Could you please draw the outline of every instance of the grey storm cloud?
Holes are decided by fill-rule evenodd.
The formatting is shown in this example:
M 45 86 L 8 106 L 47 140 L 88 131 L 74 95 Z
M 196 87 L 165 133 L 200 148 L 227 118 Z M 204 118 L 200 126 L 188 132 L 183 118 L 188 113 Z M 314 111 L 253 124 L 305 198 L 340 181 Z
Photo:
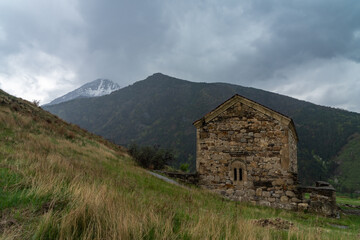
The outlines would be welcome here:
M 215 82 L 227 82 L 269 90 L 317 103 L 360 112 L 360 2 L 328 0 L 310 1 L 267 0 L 229 1 L 204 0 L 200 1 L 154 1 L 46 0 L 2 0 L 0 4 L 0 85 L 4 90 L 24 98 L 39 99 L 45 103 L 85 83 L 100 77 L 110 78 L 124 87 L 157 71 L 180 78 L 194 81 Z

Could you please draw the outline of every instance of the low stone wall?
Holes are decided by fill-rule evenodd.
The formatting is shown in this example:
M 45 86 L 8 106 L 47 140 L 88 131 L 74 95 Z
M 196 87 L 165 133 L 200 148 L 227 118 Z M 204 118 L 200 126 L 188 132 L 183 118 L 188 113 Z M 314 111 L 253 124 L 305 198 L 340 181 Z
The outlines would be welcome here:
M 298 187 L 298 191 L 301 196 L 301 199 L 305 199 L 305 193 L 310 193 L 310 199 L 303 201 L 303 204 L 298 206 L 299 210 L 307 210 L 319 214 L 332 217 L 337 217 L 339 214 L 339 210 L 336 204 L 336 193 L 334 188 L 329 183 L 321 181 L 317 181 L 315 187 L 308 187 L 310 186 L 302 187 Z
M 334 188 L 329 183 L 321 181 L 317 181 L 315 187 L 309 186 L 297 186 L 296 189 L 281 190 L 275 190 L 273 184 L 277 183 L 270 183 L 265 186 L 263 182 L 255 183 L 256 191 L 254 191 L 255 195 L 254 199 L 246 200 L 258 205 L 267 206 L 290 210 L 307 211 L 330 217 L 335 217 L 339 216 L 339 209 L 336 204 L 336 193 Z M 196 173 L 181 173 L 177 172 L 155 171 L 184 183 L 198 185 L 199 181 L 199 175 Z M 239 202 L 239 198 L 233 198 L 225 193 L 227 191 L 219 192 L 218 193 L 226 198 L 232 199 Z M 305 193 L 310 193 L 310 199 L 305 199 Z M 275 201 L 278 197 L 281 201 Z

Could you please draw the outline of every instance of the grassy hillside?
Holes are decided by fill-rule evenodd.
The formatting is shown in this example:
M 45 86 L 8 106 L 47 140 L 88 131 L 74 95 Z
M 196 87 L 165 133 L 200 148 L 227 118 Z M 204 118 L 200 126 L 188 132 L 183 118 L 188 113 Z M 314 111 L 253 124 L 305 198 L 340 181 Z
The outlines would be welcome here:
M 81 99 L 47 107 L 46 109 L 66 120 L 77 124 L 93 132 L 122 145 L 126 145 L 132 142 L 145 145 L 159 144 L 163 147 L 174 149 L 178 160 L 175 165 L 185 162 L 191 163 L 194 171 L 195 161 L 195 128 L 192 123 L 236 93 L 246 97 L 293 118 L 299 135 L 298 156 L 300 181 L 304 184 L 311 184 L 316 180 L 327 180 L 334 175 L 337 165 L 332 160 L 347 142 L 349 137 L 355 133 L 360 132 L 360 114 L 350 112 L 317 105 L 285 96 L 257 89 L 222 83 L 195 83 L 174 78 L 161 74 L 156 74 L 104 97 L 88 99 Z M 360 174 L 355 180 L 360 182 Z
M 345 216 L 341 219 L 328 219 L 308 214 L 289 212 L 228 201 L 206 191 L 195 188 L 183 188 L 166 183 L 150 175 L 147 171 L 136 166 L 123 149 L 109 143 L 72 125 L 66 123 L 30 103 L 13 97 L 0 90 L 0 239 L 290 239 L 355 239 L 359 237 L 360 217 Z M 337 229 L 334 225 L 347 225 L 349 229 Z M 268 221 L 263 218 L 279 218 L 280 220 Z

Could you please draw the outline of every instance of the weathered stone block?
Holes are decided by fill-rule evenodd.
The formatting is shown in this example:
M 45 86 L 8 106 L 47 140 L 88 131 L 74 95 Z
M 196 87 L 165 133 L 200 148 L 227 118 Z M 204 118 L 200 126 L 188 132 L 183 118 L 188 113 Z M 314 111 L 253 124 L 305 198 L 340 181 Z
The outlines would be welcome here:
M 275 186 L 284 185 L 285 184 L 285 180 L 280 178 L 281 179 L 277 179 L 271 183 L 273 184 L 271 185 Z
M 244 190 L 236 190 L 235 193 L 236 196 L 241 196 L 245 195 L 245 194 Z
M 227 189 L 226 192 L 227 195 L 233 195 L 235 191 L 234 189 Z
M 289 198 L 295 197 L 295 196 L 294 192 L 290 191 L 286 191 L 286 196 L 291 197 Z
M 291 204 L 290 202 L 291 209 L 289 210 L 297 210 L 298 206 L 298 204 L 293 202 Z
M 263 197 L 267 198 L 271 196 L 270 192 L 266 191 L 263 191 L 262 194 Z
M 248 190 L 248 195 L 251 196 L 255 196 L 255 190 L 251 189 Z
M 280 199 L 281 202 L 288 202 L 288 197 L 286 196 L 282 196 Z
M 286 184 L 289 185 L 293 185 L 294 184 L 294 180 L 291 178 L 290 178 L 286 180 Z
M 257 188 L 256 191 L 256 196 L 262 196 L 262 188 Z
M 212 181 L 216 178 L 212 175 L 208 175 L 206 178 L 207 181 Z
M 260 206 L 269 206 L 270 208 L 271 205 L 269 201 L 263 200 L 261 200 L 258 202 Z
M 202 132 L 201 131 L 200 136 L 201 139 L 208 138 L 210 136 L 208 132 Z
M 295 197 L 293 197 L 292 199 L 291 197 L 291 202 L 298 203 L 302 202 L 301 201 L 301 200 Z
M 300 211 L 304 211 L 308 209 L 309 205 L 306 203 L 299 203 L 298 206 L 298 210 Z

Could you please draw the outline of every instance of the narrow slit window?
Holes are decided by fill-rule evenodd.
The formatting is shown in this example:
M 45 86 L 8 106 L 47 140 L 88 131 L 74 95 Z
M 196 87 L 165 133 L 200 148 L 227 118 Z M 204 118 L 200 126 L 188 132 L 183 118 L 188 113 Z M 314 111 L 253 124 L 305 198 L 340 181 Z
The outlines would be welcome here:
M 239 168 L 239 181 L 240 181 L 244 180 L 242 178 L 242 172 L 243 174 L 242 169 L 243 168 Z
M 237 170 L 238 169 L 234 168 L 234 181 L 237 181 Z

